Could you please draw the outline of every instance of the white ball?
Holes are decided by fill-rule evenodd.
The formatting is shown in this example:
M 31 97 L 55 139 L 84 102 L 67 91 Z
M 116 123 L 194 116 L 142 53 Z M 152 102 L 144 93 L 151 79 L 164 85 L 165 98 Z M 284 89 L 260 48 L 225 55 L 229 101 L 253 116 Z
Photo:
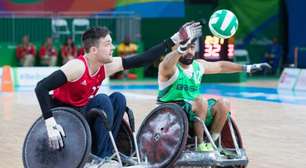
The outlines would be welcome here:
M 231 11 L 223 9 L 222 10 L 218 10 L 214 12 L 211 16 L 209 20 L 209 28 L 212 34 L 220 38 L 226 39 L 229 38 L 235 34 L 238 28 L 238 19 Z

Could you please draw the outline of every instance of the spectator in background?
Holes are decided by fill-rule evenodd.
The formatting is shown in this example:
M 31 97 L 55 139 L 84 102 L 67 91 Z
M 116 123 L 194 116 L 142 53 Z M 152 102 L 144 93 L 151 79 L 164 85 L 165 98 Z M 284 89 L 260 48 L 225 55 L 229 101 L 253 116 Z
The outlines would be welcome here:
M 78 55 L 77 53 L 78 56 L 86 54 L 85 53 L 85 48 L 84 47 L 80 47 L 78 50 Z
M 281 44 L 278 43 L 278 40 L 275 36 L 272 40 L 272 44 L 268 46 L 267 51 L 265 54 L 265 56 L 264 61 L 271 65 L 272 69 L 272 74 L 276 74 L 275 73 L 280 65 L 281 58 L 282 54 L 282 48 Z
M 41 60 L 40 61 L 42 65 L 53 66 L 55 66 L 57 61 L 57 52 L 53 45 L 53 39 L 50 37 L 49 36 L 46 40 L 45 44 L 41 46 L 39 54 Z
M 36 51 L 36 47 L 31 43 L 28 35 L 24 35 L 22 39 L 22 44 L 18 45 L 16 49 L 16 56 L 20 64 L 20 65 L 25 66 L 33 66 L 34 64 Z
M 126 35 L 123 42 L 121 42 L 118 46 L 118 52 L 119 56 L 124 57 L 134 54 L 137 52 L 138 46 L 134 43 L 132 43 L 130 37 L 127 35 Z M 133 79 L 137 78 L 135 74 L 132 74 L 127 71 L 129 70 L 126 70 L 122 72 L 118 72 L 118 73 L 114 75 L 114 78 L 120 79 L 124 78 L 128 78 Z
M 135 54 L 137 52 L 138 46 L 134 43 L 132 43 L 130 38 L 127 34 L 127 36 L 125 36 L 124 41 L 119 44 L 118 47 L 118 54 L 122 57 L 124 57 L 128 55 Z
M 61 55 L 63 59 L 63 64 L 64 64 L 68 61 L 74 59 L 72 58 L 76 58 L 77 54 L 77 48 L 74 43 L 71 37 L 68 37 L 65 42 L 61 49 Z

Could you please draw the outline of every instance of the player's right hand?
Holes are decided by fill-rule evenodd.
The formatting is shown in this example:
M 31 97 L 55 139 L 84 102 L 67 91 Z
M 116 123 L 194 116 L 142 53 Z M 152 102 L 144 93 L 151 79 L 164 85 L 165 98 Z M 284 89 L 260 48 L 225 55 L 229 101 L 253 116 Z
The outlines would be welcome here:
M 182 42 L 187 41 L 187 40 L 196 38 L 200 36 L 201 36 L 202 32 L 202 27 L 200 23 L 201 22 L 195 22 L 191 21 L 193 22 L 188 22 L 183 25 L 179 30 L 179 31 L 172 36 L 171 39 L 175 44 L 178 44 Z
M 64 147 L 63 138 L 65 135 L 64 131 L 61 125 L 57 124 L 54 118 L 55 117 L 51 117 L 45 120 L 45 124 L 47 131 L 49 142 L 49 147 L 53 149 L 54 150 L 58 150 Z

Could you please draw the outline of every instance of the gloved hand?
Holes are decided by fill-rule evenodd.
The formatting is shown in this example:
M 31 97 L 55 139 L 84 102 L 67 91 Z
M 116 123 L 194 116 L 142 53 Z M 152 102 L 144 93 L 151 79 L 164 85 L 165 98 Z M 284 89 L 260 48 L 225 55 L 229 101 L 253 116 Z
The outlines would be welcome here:
M 190 44 L 195 42 L 196 40 L 196 38 L 192 38 L 194 39 L 189 39 L 184 41 L 180 43 L 179 48 L 178 46 L 177 51 L 181 54 L 185 54 L 185 53 L 187 50 Z
M 64 131 L 61 125 L 57 124 L 53 116 L 45 120 L 45 125 L 46 127 L 49 140 L 49 147 L 53 149 L 53 150 L 57 150 L 62 148 L 64 147 L 63 138 L 65 135 Z
M 197 38 L 197 37 L 201 36 L 202 32 L 202 27 L 200 23 L 201 22 L 195 22 L 191 21 L 193 22 L 188 22 L 181 27 L 178 32 L 174 34 L 171 38 L 171 39 L 175 44 L 179 44 L 180 43 L 188 40 L 189 39 Z
M 243 71 L 247 72 L 248 73 L 252 73 L 260 71 L 262 71 L 266 72 L 271 70 L 271 66 L 267 63 L 259 63 L 259 64 L 243 65 Z

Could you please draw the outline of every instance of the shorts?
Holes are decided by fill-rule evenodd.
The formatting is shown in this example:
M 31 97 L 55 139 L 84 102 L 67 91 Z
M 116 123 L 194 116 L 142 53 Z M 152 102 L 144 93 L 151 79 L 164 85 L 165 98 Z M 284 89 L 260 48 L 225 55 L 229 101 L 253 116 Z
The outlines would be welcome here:
M 186 113 L 188 118 L 190 127 L 193 127 L 193 124 L 196 119 L 196 112 L 195 114 L 192 110 L 192 106 L 189 102 L 183 101 L 181 102 L 176 102 L 179 106 L 183 108 L 183 109 Z M 208 99 L 208 104 L 207 115 L 205 121 L 204 121 L 206 126 L 209 127 L 212 125 L 213 121 L 212 109 L 215 104 L 216 104 L 216 100 L 211 98 L 212 99 Z

